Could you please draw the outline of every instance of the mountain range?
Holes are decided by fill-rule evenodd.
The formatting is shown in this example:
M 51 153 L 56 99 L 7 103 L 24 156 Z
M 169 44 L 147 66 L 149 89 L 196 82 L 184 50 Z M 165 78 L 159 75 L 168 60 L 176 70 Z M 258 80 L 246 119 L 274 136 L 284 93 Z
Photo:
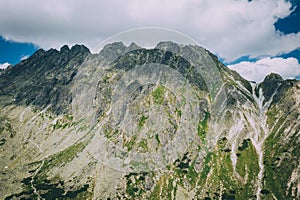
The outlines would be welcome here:
M 127 46 L 120 42 L 115 42 L 104 47 L 100 53 L 94 54 L 83 45 L 76 45 L 71 48 L 64 46 L 59 50 L 51 49 L 47 51 L 41 49 L 25 60 L 0 72 L 0 199 L 7 199 L 192 199 L 300 199 L 300 82 L 296 80 L 285 80 L 278 74 L 271 73 L 260 83 L 249 82 L 219 62 L 217 57 L 204 48 L 194 45 L 184 45 L 171 42 L 160 42 L 156 47 L 149 49 L 143 48 L 133 43 Z

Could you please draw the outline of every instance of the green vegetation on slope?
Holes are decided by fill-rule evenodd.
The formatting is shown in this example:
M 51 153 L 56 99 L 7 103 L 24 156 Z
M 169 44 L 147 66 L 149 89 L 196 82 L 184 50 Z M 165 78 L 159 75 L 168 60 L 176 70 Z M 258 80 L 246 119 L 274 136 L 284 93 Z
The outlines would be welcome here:
M 159 105 L 163 103 L 164 99 L 165 90 L 164 86 L 160 85 L 152 92 L 153 99 L 155 104 L 159 104 Z

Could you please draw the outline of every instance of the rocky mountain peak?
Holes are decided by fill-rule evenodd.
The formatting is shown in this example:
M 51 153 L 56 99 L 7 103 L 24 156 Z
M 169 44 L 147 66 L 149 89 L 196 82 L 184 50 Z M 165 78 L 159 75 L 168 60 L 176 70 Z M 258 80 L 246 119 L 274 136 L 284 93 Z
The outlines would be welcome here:
M 69 52 L 70 50 L 68 45 L 65 45 L 60 48 L 60 52 L 63 52 L 61 53 L 65 52 Z
M 272 74 L 267 75 L 263 81 L 259 84 L 258 88 L 262 88 L 263 94 L 266 102 L 267 101 L 272 97 L 279 86 L 284 80 L 280 75 L 275 73 L 270 73 Z
M 89 54 L 90 52 L 90 51 L 86 46 L 82 45 L 81 45 L 75 44 L 77 45 L 72 46 L 70 51 L 72 52 L 70 53 L 77 54 Z
M 75 54 L 73 55 L 78 54 L 86 54 L 90 53 L 90 51 L 86 46 L 82 45 L 79 45 L 77 44 L 73 46 L 72 45 L 71 50 L 68 45 L 65 45 L 61 47 L 59 53 L 63 54 L 66 53 Z
M 271 83 L 269 82 L 280 82 L 285 80 L 278 74 L 276 73 L 270 73 L 270 74 L 266 76 L 263 82 L 267 83 L 267 82 Z
M 176 43 L 169 41 L 162 41 L 164 42 L 160 42 L 156 45 L 155 49 L 161 49 L 167 51 L 168 51 L 178 54 L 180 53 L 180 45 Z
M 121 42 L 113 42 L 113 43 L 105 45 L 101 51 L 100 51 L 99 55 L 106 59 L 107 60 L 111 61 L 116 59 L 120 56 L 126 51 L 127 47 Z
M 45 55 L 46 51 L 43 49 L 39 49 L 30 57 L 40 57 L 44 55 Z
M 128 46 L 127 51 L 130 51 L 142 48 L 143 47 L 138 46 L 135 42 L 133 42 Z
M 46 51 L 42 49 L 37 50 L 32 56 L 9 69 L 2 76 L 0 82 L 0 95 L 8 95 L 14 97 L 15 103 L 37 106 L 39 108 L 43 108 L 50 105 L 53 113 L 60 114 L 68 111 L 69 104 L 71 99 L 69 90 L 70 84 L 77 72 L 78 68 L 89 54 L 90 52 L 88 48 L 83 45 L 74 45 L 70 50 L 67 45 L 63 45 L 59 51 L 55 49 L 50 49 Z

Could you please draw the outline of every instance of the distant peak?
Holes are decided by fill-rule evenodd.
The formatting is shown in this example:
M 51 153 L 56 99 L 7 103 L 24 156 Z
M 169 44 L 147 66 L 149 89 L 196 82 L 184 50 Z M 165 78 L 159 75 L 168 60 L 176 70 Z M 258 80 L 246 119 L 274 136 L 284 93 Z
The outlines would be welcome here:
M 112 50 L 121 50 L 121 49 L 123 50 L 127 47 L 122 43 L 124 42 L 112 42 L 114 43 L 110 43 L 104 46 L 100 53 L 103 51 Z
M 176 43 L 169 41 L 162 41 L 164 42 L 160 42 L 156 45 L 155 49 L 161 49 L 166 51 L 170 51 L 178 54 L 180 53 L 180 45 Z
M 156 46 L 156 47 L 163 46 L 175 46 L 173 45 L 178 46 L 180 46 L 176 43 L 171 41 L 163 41 L 159 42 Z
M 139 47 L 135 42 L 132 42 L 128 47 L 134 46 Z
M 264 80 L 263 82 L 280 82 L 284 80 L 280 75 L 275 73 L 270 73 L 272 74 L 267 75 Z
M 70 51 L 69 47 L 67 46 L 69 45 L 65 45 L 60 48 L 60 52 L 66 52 Z
M 142 48 L 142 47 L 139 46 L 135 43 L 133 42 L 128 46 L 127 51 L 131 51 Z
M 109 44 L 108 44 L 104 46 L 102 50 L 100 51 L 100 55 L 104 57 L 105 59 L 110 60 L 114 60 L 116 59 L 125 53 L 129 51 L 136 50 L 134 49 L 139 49 L 140 47 L 134 43 L 130 43 L 132 44 L 128 47 L 126 46 L 121 42 L 114 42 Z
M 65 45 L 60 48 L 60 53 L 70 53 L 68 52 L 77 53 L 90 53 L 90 51 L 86 46 L 77 44 L 73 46 L 72 45 L 71 50 L 68 45 Z
M 46 51 L 43 49 L 39 49 L 31 56 L 38 57 L 44 55 Z
M 264 96 L 266 101 L 268 101 L 276 91 L 277 90 L 279 86 L 284 80 L 280 75 L 275 73 L 271 73 L 265 77 L 264 81 L 259 84 L 259 87 L 261 87 L 263 91 Z
M 90 53 L 90 51 L 86 46 L 77 44 L 73 46 L 72 47 L 70 51 L 74 53 Z

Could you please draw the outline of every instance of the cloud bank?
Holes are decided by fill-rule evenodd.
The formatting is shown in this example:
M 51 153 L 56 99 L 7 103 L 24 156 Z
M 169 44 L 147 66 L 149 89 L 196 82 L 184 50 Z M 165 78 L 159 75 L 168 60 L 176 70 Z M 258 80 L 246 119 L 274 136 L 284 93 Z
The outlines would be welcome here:
M 194 38 L 202 45 L 220 56 L 227 62 L 234 60 L 242 56 L 256 57 L 261 55 L 274 56 L 289 52 L 300 47 L 300 33 L 285 35 L 275 30 L 274 24 L 278 19 L 288 16 L 292 11 L 292 4 L 284 0 L 257 0 L 253 1 L 243 0 L 190 0 L 182 1 L 162 0 L 126 0 L 113 0 L 109 1 L 99 0 L 46 0 L 42 1 L 38 0 L 0 0 L 0 34 L 7 39 L 23 42 L 31 42 L 47 49 L 51 47 L 58 48 L 65 44 L 83 43 L 92 49 L 102 41 L 113 34 L 132 28 L 143 27 L 163 27 L 177 30 L 187 34 Z
M 266 75 L 267 75 L 271 73 L 271 72 L 279 74 L 284 78 L 286 79 L 291 78 L 295 78 L 296 76 L 300 76 L 300 65 L 297 59 L 293 58 L 286 58 L 288 59 L 280 58 L 272 58 L 268 57 L 259 60 L 255 62 L 243 62 L 233 65 L 229 65 L 228 67 L 238 72 L 245 78 L 248 80 L 252 80 L 258 82 L 262 82 Z

